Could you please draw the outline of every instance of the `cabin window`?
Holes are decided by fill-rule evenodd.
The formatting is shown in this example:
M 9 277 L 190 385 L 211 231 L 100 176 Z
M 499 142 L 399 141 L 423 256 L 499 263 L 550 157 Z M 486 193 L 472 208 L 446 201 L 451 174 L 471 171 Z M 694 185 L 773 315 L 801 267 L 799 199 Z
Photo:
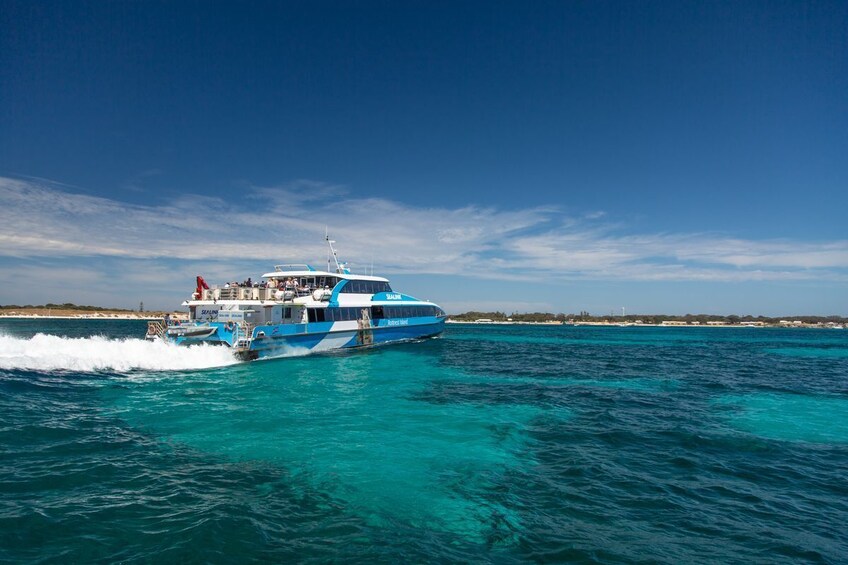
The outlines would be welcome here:
M 331 289 L 337 284 L 339 279 L 336 277 L 326 276 L 328 277 L 318 277 L 317 284 L 318 288 L 322 288 L 326 286 Z
M 310 308 L 308 311 L 308 320 L 310 323 L 319 322 L 325 322 L 325 309 L 320 309 Z
M 384 319 L 419 317 L 429 316 L 430 317 L 445 316 L 444 311 L 436 306 L 428 305 L 418 305 L 414 306 L 376 306 L 372 307 L 372 318 L 377 319 L 386 318 Z
M 367 294 L 376 294 L 382 292 L 392 292 L 390 285 L 386 282 L 380 281 L 352 280 L 348 280 L 346 284 L 342 288 L 340 292 L 344 293 Z
M 354 307 L 341 307 L 337 308 L 326 308 L 326 321 L 354 321 L 359 318 L 360 308 Z

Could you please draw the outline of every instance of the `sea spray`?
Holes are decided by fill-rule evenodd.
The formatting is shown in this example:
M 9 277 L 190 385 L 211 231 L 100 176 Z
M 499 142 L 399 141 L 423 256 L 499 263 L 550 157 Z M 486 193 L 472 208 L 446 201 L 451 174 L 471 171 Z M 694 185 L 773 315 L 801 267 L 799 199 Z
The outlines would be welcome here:
M 135 370 L 158 371 L 167 371 L 201 369 L 230 365 L 238 362 L 227 348 L 202 345 L 185 347 L 133 338 L 115 339 L 99 336 L 73 338 L 39 333 L 28 339 L 0 334 L 0 369 L 17 370 L 93 372 L 107 371 L 126 372 Z

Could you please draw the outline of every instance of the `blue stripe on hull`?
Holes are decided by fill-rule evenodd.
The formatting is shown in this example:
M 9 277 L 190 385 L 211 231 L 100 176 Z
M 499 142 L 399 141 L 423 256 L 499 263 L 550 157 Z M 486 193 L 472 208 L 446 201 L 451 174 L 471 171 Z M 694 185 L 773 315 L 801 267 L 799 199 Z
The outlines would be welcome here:
M 444 329 L 444 322 L 441 321 L 429 324 L 389 327 L 381 327 L 373 331 L 374 343 L 386 343 L 394 341 L 406 340 L 433 336 L 441 333 Z
M 353 330 L 335 331 L 326 331 L 290 336 L 270 337 L 254 340 L 248 357 L 258 359 L 296 354 L 298 350 L 320 351 L 387 343 L 433 336 L 442 332 L 444 328 L 444 320 L 434 320 L 432 323 L 391 326 L 380 326 L 362 331 Z M 310 326 L 317 326 L 320 324 L 310 324 Z

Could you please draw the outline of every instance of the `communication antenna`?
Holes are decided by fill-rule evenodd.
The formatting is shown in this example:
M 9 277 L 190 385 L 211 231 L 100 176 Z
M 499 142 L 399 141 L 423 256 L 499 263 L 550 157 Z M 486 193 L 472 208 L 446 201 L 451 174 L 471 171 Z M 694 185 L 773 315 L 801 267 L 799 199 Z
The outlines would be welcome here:
M 325 232 L 325 239 L 328 245 L 328 272 L 330 268 L 330 257 L 331 255 L 335 263 L 337 273 L 342 274 L 343 270 L 341 265 L 338 260 L 337 252 L 334 247 L 335 240 L 329 239 L 328 232 Z

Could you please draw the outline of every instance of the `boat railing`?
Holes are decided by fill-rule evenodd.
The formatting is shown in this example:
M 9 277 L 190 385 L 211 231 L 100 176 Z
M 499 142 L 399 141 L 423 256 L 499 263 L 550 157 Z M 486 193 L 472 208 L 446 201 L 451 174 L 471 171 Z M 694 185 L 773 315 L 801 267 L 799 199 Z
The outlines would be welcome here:
M 151 339 L 157 337 L 163 338 L 166 332 L 166 328 L 163 321 L 157 320 L 149 320 L 148 323 L 147 333 L 146 338 Z
M 279 265 L 275 265 L 274 268 L 276 272 L 306 271 L 314 271 L 315 269 L 308 264 L 283 264 Z
M 212 301 L 223 300 L 273 300 L 275 297 L 276 288 L 268 287 L 254 287 L 233 286 L 220 288 L 214 287 L 203 291 L 202 300 Z
M 325 277 L 301 277 L 300 284 L 285 285 L 281 280 L 279 284 L 272 284 L 258 283 L 250 286 L 237 284 L 215 285 L 203 290 L 201 294 L 194 293 L 192 298 L 198 300 L 212 301 L 225 300 L 229 301 L 242 300 L 282 300 L 289 303 L 293 298 L 309 296 L 318 289 L 331 289 L 335 287 L 323 286 L 328 282 Z M 281 290 L 287 294 L 278 297 L 277 292 Z
M 232 345 L 236 350 L 246 349 L 249 347 L 252 336 L 254 325 L 248 322 L 240 322 L 234 326 Z

